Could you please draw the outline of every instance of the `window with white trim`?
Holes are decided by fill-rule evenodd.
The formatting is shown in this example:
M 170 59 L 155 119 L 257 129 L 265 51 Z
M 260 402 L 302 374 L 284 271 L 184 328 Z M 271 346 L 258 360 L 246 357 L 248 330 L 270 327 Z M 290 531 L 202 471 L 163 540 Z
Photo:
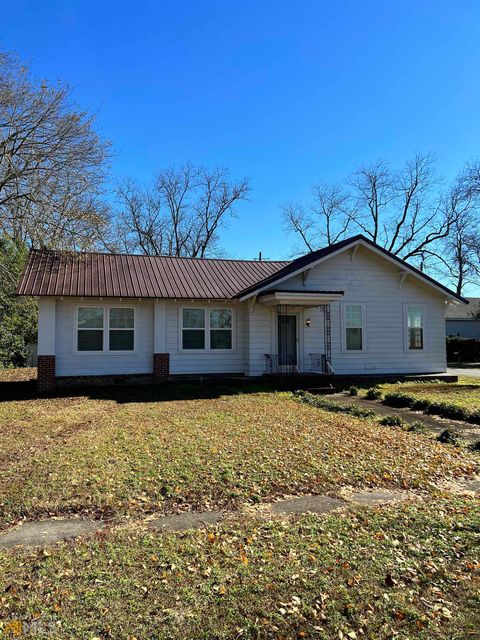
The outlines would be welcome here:
M 131 307 L 105 307 L 87 306 L 77 308 L 77 339 L 76 348 L 78 352 L 133 352 L 135 347 L 135 309 Z
M 209 315 L 210 337 L 210 349 L 215 350 L 228 350 L 232 349 L 232 311 L 229 309 L 211 309 Z
M 104 347 L 104 309 L 99 307 L 79 307 L 77 318 L 77 351 L 103 351 Z
M 345 304 L 344 310 L 345 318 L 345 349 L 348 351 L 360 351 L 364 349 L 364 308 L 362 304 Z
M 134 351 L 134 309 L 130 307 L 111 307 L 109 310 L 109 351 Z
M 233 347 L 233 332 L 232 309 L 182 308 L 182 350 L 190 350 L 231 351 Z
M 194 308 L 192 309 L 183 309 L 182 318 L 182 341 L 183 349 L 190 350 L 205 350 L 206 343 L 205 336 L 205 309 Z
M 407 340 L 408 350 L 422 350 L 424 347 L 424 309 L 423 305 L 407 305 Z

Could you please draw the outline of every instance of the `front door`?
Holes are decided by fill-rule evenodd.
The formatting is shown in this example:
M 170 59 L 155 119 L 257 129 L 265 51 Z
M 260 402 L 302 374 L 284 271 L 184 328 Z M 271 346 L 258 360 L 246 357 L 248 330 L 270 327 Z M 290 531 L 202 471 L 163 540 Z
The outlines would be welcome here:
M 278 363 L 279 367 L 295 367 L 298 365 L 297 356 L 297 315 L 278 315 Z

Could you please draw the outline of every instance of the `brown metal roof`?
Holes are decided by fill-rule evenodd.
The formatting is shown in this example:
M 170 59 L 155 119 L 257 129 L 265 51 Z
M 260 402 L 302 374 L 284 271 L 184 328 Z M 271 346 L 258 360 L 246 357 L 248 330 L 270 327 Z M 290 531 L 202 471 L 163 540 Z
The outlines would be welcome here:
M 18 295 L 46 296 L 105 297 L 190 299 L 226 299 L 234 297 L 241 291 L 267 278 L 287 265 L 287 261 L 258 261 L 207 259 L 195 259 L 171 257 L 89 253 L 75 253 L 40 250 L 31 250 L 17 289 Z

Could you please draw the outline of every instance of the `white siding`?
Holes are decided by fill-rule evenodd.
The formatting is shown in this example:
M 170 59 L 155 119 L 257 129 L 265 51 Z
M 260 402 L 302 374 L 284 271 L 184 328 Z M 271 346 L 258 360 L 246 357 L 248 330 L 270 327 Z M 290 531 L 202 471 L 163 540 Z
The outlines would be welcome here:
M 248 366 L 246 370 L 247 375 L 254 376 L 262 375 L 264 371 L 264 364 L 265 354 L 275 353 L 275 347 L 274 342 L 275 338 L 274 325 L 274 317 L 272 308 L 256 304 L 251 311 L 247 309 L 248 331 Z
M 399 268 L 361 246 L 352 261 L 350 250 L 328 260 L 313 268 L 304 287 L 301 275 L 281 283 L 279 288 L 303 291 L 314 290 L 336 290 L 345 291 L 343 302 L 366 303 L 366 328 L 367 350 L 357 353 L 342 351 L 341 302 L 331 303 L 332 353 L 332 364 L 336 374 L 353 374 L 441 372 L 446 369 L 444 303 L 445 297 L 413 276 L 408 276 L 399 289 Z M 421 351 L 405 351 L 404 340 L 404 303 L 426 304 L 425 348 Z M 323 317 L 319 309 L 309 309 L 304 312 L 304 318 L 310 317 L 311 325 L 307 329 L 303 322 L 304 340 L 305 370 L 309 353 L 323 353 Z
M 188 302 L 179 302 L 167 301 L 166 308 L 166 350 L 170 355 L 170 374 L 244 373 L 246 366 L 246 352 L 247 348 L 246 325 L 246 304 L 233 303 L 235 304 Z M 181 343 L 180 315 L 182 307 L 229 308 L 233 310 L 234 333 L 233 338 L 233 351 L 220 353 L 202 351 L 194 352 L 182 352 Z
M 170 374 L 245 373 L 252 376 L 261 375 L 264 370 L 264 355 L 276 353 L 276 317 L 273 308 L 256 303 L 251 310 L 248 303 L 183 303 L 171 301 L 152 301 L 136 302 L 136 348 L 134 353 L 116 354 L 79 354 L 75 352 L 75 315 L 80 299 L 57 300 L 55 316 L 56 334 L 55 344 L 56 370 L 58 376 L 152 373 L 153 351 L 170 353 Z M 301 275 L 281 283 L 281 289 L 310 290 L 341 290 L 345 292 L 343 302 L 357 302 L 366 304 L 366 350 L 358 353 L 342 351 L 341 302 L 331 304 L 332 364 L 337 374 L 415 373 L 444 371 L 446 367 L 445 344 L 444 295 L 409 275 L 399 289 L 399 268 L 361 246 L 352 262 L 349 250 L 313 268 L 304 287 Z M 233 309 L 234 328 L 234 349 L 230 352 L 181 352 L 180 314 L 182 306 L 225 307 Z M 299 364 L 303 370 L 309 371 L 311 353 L 324 353 L 323 315 L 318 308 L 301 309 L 297 307 L 290 310 L 298 314 L 298 330 Z M 404 303 L 424 304 L 426 309 L 424 351 L 405 351 Z M 304 324 L 307 317 L 311 320 L 309 328 Z M 112 300 L 106 300 L 105 304 L 117 304 Z
M 55 355 L 56 325 L 56 305 L 55 298 L 39 298 L 38 319 L 38 355 Z
M 76 321 L 76 310 L 77 306 L 90 303 L 75 299 L 57 300 L 56 307 L 56 344 L 55 348 L 57 376 L 93 375 L 138 374 L 151 373 L 153 366 L 153 302 L 139 302 L 126 305 L 135 307 L 136 311 L 135 316 L 136 327 L 135 332 L 136 348 L 134 353 L 121 353 L 111 354 L 99 352 L 98 354 L 75 353 Z M 123 305 L 113 300 L 109 300 L 104 303 Z M 103 303 L 91 300 L 91 303 L 100 305 Z

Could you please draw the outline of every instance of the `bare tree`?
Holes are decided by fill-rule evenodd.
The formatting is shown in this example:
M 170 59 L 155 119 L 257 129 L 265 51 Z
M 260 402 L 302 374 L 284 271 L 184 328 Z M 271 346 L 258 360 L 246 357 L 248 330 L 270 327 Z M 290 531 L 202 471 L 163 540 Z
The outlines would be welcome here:
M 115 240 L 106 243 L 110 250 L 122 249 L 129 252 L 138 252 L 150 255 L 166 255 L 190 257 L 203 257 L 213 254 L 218 247 L 218 231 L 234 213 L 234 204 L 248 197 L 249 187 L 247 180 L 233 181 L 227 169 L 221 168 L 208 169 L 187 164 L 179 168 L 167 168 L 159 173 L 151 186 L 143 188 L 130 178 L 119 184 L 117 190 L 120 212 L 114 230 Z
M 310 251 L 324 243 L 330 244 L 344 237 L 347 230 L 361 233 L 403 259 L 416 261 L 422 268 L 436 256 L 439 246 L 448 236 L 458 213 L 457 209 L 449 206 L 434 167 L 434 160 L 430 154 L 416 156 L 399 171 L 393 171 L 386 161 L 379 161 L 369 166 L 360 167 L 349 178 L 344 189 L 337 186 L 325 186 L 314 189 L 314 199 L 307 210 L 299 205 L 291 204 L 283 208 L 288 229 L 300 238 L 306 247 Z
M 441 247 L 442 251 L 437 252 L 437 256 L 445 276 L 452 281 L 459 296 L 463 293 L 465 287 L 470 284 L 477 284 L 480 276 L 480 220 L 479 216 L 480 194 L 480 165 L 478 161 L 467 163 L 464 170 L 457 179 L 451 189 L 445 201 L 445 206 L 450 210 L 453 221 L 450 232 Z
M 49 85 L 46 81 L 39 82 L 32 78 L 28 68 L 22 65 L 14 55 L 0 53 L 0 230 L 9 235 L 14 241 L 50 247 L 86 247 L 96 242 L 106 222 L 107 209 L 102 199 L 109 145 L 100 139 L 94 128 L 94 118 L 71 104 L 71 89 L 65 84 Z
M 322 242 L 329 245 L 339 241 L 344 237 L 351 223 L 354 209 L 351 196 L 338 185 L 317 184 L 312 187 L 312 200 L 305 206 L 294 202 L 283 205 L 283 218 L 287 229 L 297 234 L 310 252 L 314 250 Z

